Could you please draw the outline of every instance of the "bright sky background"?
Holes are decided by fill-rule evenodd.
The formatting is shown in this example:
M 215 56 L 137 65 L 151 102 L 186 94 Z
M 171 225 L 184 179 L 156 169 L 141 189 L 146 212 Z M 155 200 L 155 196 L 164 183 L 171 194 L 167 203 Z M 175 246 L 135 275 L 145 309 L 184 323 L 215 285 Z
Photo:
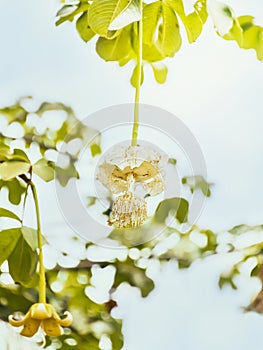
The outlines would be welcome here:
M 254 51 L 241 51 L 235 43 L 223 41 L 212 31 L 212 24 L 208 21 L 203 34 L 196 44 L 185 46 L 176 57 L 168 62 L 169 72 L 167 83 L 162 87 L 154 82 L 151 72 L 147 70 L 141 98 L 142 102 L 159 106 L 173 113 L 184 121 L 198 140 L 206 160 L 209 180 L 215 184 L 212 190 L 212 198 L 208 200 L 198 225 L 218 230 L 226 229 L 240 223 L 255 224 L 263 222 L 263 194 L 262 177 L 263 173 L 262 154 L 263 147 L 262 128 L 263 63 L 257 60 Z M 80 119 L 104 107 L 132 101 L 134 92 L 129 85 L 130 67 L 121 69 L 115 64 L 105 63 L 95 55 L 93 43 L 86 45 L 78 36 L 73 25 L 69 23 L 56 28 L 54 16 L 59 6 L 59 1 L 14 0 L 1 3 L 0 24 L 1 53 L 0 58 L 0 106 L 12 103 L 20 96 L 31 95 L 40 100 L 61 101 L 72 106 Z M 255 314 L 241 314 L 241 307 L 246 306 L 259 287 L 258 282 L 240 278 L 239 289 L 236 293 L 229 290 L 219 291 L 216 286 L 217 276 L 229 262 L 224 258 L 210 259 L 205 262 L 196 262 L 191 270 L 178 271 L 176 264 L 168 264 L 160 274 L 152 272 L 157 282 L 155 290 L 147 300 L 140 298 L 138 292 L 123 286 L 117 294 L 120 307 L 116 313 L 124 318 L 125 350 L 164 350 L 168 349 L 185 350 L 239 350 L 257 349 L 260 345 L 259 336 L 262 332 L 263 317 Z M 237 14 L 251 14 L 257 17 L 257 22 L 263 24 L 263 3 L 259 0 L 230 0 L 229 4 L 235 8 Z M 49 203 L 50 197 L 43 192 L 42 203 Z M 47 206 L 42 204 L 44 213 L 50 217 Z

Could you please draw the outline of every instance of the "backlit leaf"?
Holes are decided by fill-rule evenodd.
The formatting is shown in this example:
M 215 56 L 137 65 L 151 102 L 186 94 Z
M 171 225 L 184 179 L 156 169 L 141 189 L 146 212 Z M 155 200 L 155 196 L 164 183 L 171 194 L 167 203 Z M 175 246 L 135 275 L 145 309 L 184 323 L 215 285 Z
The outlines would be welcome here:
M 166 67 L 163 63 L 157 62 L 159 63 L 152 63 L 151 66 L 153 70 L 154 76 L 156 81 L 161 84 L 165 83 L 166 81 L 168 70 L 167 65 Z
M 31 249 L 35 251 L 38 247 L 38 235 L 37 230 L 34 229 L 26 226 L 23 226 L 21 229 L 22 234 L 24 238 L 31 248 Z
M 131 34 L 132 26 L 128 26 L 124 28 L 116 38 L 110 40 L 102 37 L 99 38 L 96 44 L 96 48 L 98 55 L 106 61 L 120 61 L 127 57 L 130 59 L 135 56 L 133 49 L 131 45 Z
M 133 87 L 136 87 L 137 86 L 138 76 L 138 69 L 139 69 L 138 65 L 136 65 L 133 70 L 132 76 L 131 77 L 130 82 Z M 144 78 L 144 68 L 142 65 L 141 70 L 141 85 L 143 84 Z
M 0 265 L 6 260 L 13 251 L 21 235 L 21 229 L 19 228 L 11 228 L 13 229 L 8 229 L 0 231 Z
M 16 176 L 27 173 L 29 170 L 31 165 L 28 163 L 20 161 L 6 161 L 0 165 L 0 179 L 5 180 L 3 181 L 9 180 L 16 177 Z
M 129 284 L 132 286 L 138 287 L 141 291 L 143 297 L 145 297 L 153 290 L 154 286 L 154 282 L 148 277 L 146 275 L 145 269 L 140 268 L 134 265 L 134 261 L 129 258 L 124 262 L 116 262 L 115 266 L 116 268 L 116 272 L 113 286 L 116 288 L 117 287 L 123 282 L 125 282 L 129 281 Z
M 92 30 L 96 33 L 103 37 L 110 38 L 117 34 L 115 28 L 119 29 L 123 28 L 129 24 L 133 22 L 138 20 L 138 12 L 139 4 L 137 0 L 94 0 L 91 5 L 89 10 L 88 19 L 89 24 Z M 109 29 L 112 23 L 114 29 Z M 127 10 L 129 15 L 125 15 Z
M 15 248 L 11 254 L 8 259 L 9 271 L 14 281 L 23 285 L 27 286 L 33 278 L 36 272 L 37 262 L 38 260 L 36 251 L 33 251 L 21 234 L 20 237 L 15 247 Z
M 169 214 L 173 214 L 176 219 L 181 223 L 185 222 L 187 221 L 188 211 L 188 202 L 183 198 L 176 197 L 172 198 L 166 199 L 160 202 L 156 210 L 153 218 L 156 222 L 161 223 L 165 223 L 165 221 Z
M 193 193 L 196 190 L 201 190 L 204 195 L 205 196 L 210 197 L 211 193 L 211 192 L 210 188 L 212 184 L 207 182 L 203 177 L 204 176 L 190 176 L 186 177 L 183 177 L 182 179 L 182 183 L 187 185 L 190 187 L 190 191 Z
M 4 217 L 14 219 L 18 221 L 21 221 L 21 219 L 14 213 L 9 210 L 4 208 L 0 208 L 0 217 Z
M 46 160 L 45 158 L 42 158 L 38 160 L 32 167 L 33 172 L 37 175 L 42 179 L 47 182 L 48 182 L 54 179 L 55 174 L 54 167 L 54 162 Z
M 6 187 L 8 190 L 8 198 L 11 203 L 15 205 L 18 205 L 21 201 L 22 196 L 25 192 L 26 191 L 26 187 L 24 183 L 16 178 L 14 178 L 8 181 L 4 181 L 0 180 L 0 189 L 4 187 Z
M 82 39 L 86 42 L 87 42 L 92 39 L 95 35 L 94 31 L 91 29 L 88 23 L 88 12 L 86 11 L 80 16 L 76 22 L 76 27 L 79 34 Z

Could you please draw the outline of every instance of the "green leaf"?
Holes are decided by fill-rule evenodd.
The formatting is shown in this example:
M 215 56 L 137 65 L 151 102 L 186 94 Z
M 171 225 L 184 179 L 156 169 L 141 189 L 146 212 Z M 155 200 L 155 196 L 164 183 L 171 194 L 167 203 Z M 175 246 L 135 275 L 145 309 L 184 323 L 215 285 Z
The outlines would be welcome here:
M 177 160 L 174 158 L 169 158 L 168 161 L 168 163 L 172 165 L 176 165 L 177 164 Z
M 254 24 L 254 18 L 251 16 L 240 16 L 234 20 L 233 26 L 230 30 L 228 34 L 224 35 L 223 38 L 227 40 L 235 40 L 240 48 L 247 49 L 254 49 L 256 52 L 258 60 L 263 60 L 263 27 Z
M 206 0 L 198 0 L 194 5 L 194 11 L 188 15 L 185 14 L 184 6 L 182 0 L 167 0 L 167 2 L 171 7 L 178 15 L 182 21 L 185 27 L 189 43 L 191 43 L 195 42 L 200 35 L 202 31 L 203 25 L 206 21 L 207 17 L 206 2 Z
M 88 196 L 87 198 L 88 202 L 87 203 L 87 207 L 89 207 L 95 205 L 98 198 L 94 196 Z
M 9 159 L 15 161 L 15 160 L 19 161 L 22 161 L 30 164 L 30 161 L 28 157 L 24 151 L 20 149 L 14 149 L 13 153 L 10 157 Z
M 258 232 L 262 232 L 263 230 L 263 226 L 262 224 L 260 225 L 251 226 L 243 224 L 239 225 L 238 225 L 227 231 L 230 233 L 236 235 L 241 235 L 251 231 Z
M 218 283 L 220 289 L 221 289 L 225 286 L 229 285 L 233 290 L 237 290 L 237 287 L 235 283 L 234 283 L 232 278 L 230 277 L 228 277 L 220 276 Z
M 202 252 L 206 253 L 210 251 L 211 252 L 215 252 L 218 244 L 217 243 L 217 236 L 213 231 L 209 230 L 200 230 L 200 233 L 206 236 L 207 240 L 207 243 L 205 247 L 201 249 L 202 251 Z
M 130 0 L 128 4 L 124 11 L 121 12 L 111 23 L 109 27 L 109 30 L 117 30 L 121 29 L 129 24 L 140 20 L 141 18 L 141 13 L 140 9 L 139 0 Z
M 38 257 L 36 251 L 33 251 L 24 238 L 21 235 L 15 247 L 15 248 L 11 254 L 8 259 L 9 271 L 11 275 L 15 282 L 27 286 L 32 280 L 36 272 L 37 263 L 38 261 Z
M 122 334 L 122 323 L 120 322 L 115 322 L 114 327 L 115 325 L 115 328 L 113 332 L 111 332 L 109 336 L 112 344 L 112 349 L 120 350 L 123 348 L 124 342 Z
M 89 10 L 88 19 L 89 24 L 92 30 L 96 33 L 103 37 L 108 38 L 112 38 L 117 34 L 116 30 L 126 27 L 127 25 L 136 21 L 141 17 L 139 16 L 138 18 L 139 4 L 137 0 L 94 0 L 91 5 Z
M 28 113 L 23 107 L 18 104 L 17 104 L 3 108 L 0 109 L 0 115 L 6 116 L 5 117 L 10 125 L 13 121 L 20 122 L 24 122 L 26 119 Z
M 153 3 L 149 4 L 144 7 L 143 16 L 143 59 L 149 62 L 154 62 L 159 61 L 167 57 L 173 57 L 176 52 L 180 49 L 181 45 L 181 39 L 178 20 L 176 15 L 172 8 L 163 2 L 158 1 Z
M 34 229 L 26 226 L 23 226 L 21 229 L 22 234 L 25 240 L 34 252 L 38 247 L 38 235 L 37 230 Z
M 94 31 L 91 29 L 88 23 L 88 12 L 86 11 L 80 16 L 76 22 L 76 28 L 81 38 L 86 42 L 87 42 L 92 39 L 95 35 Z
M 131 43 L 131 36 L 132 26 L 130 25 L 121 30 L 119 35 L 115 38 L 110 40 L 102 37 L 99 38 L 96 44 L 96 50 L 99 56 L 106 61 L 122 61 L 127 58 L 129 60 L 136 56 L 135 55 Z
M 159 63 L 151 63 L 151 66 L 153 70 L 155 80 L 160 84 L 162 84 L 166 82 L 168 70 L 167 66 L 162 63 L 158 62 Z
M 79 178 L 79 175 L 74 165 L 75 164 L 70 163 L 67 168 L 56 167 L 55 170 L 56 174 L 56 178 L 63 187 L 67 185 L 68 181 L 72 178 Z
M 139 268 L 140 267 L 134 265 L 134 261 L 132 259 L 128 258 L 126 261 L 122 262 L 117 261 L 114 265 L 116 268 L 116 272 L 113 287 L 117 288 L 122 282 L 128 282 L 131 286 L 138 287 L 141 291 L 143 297 L 145 297 L 153 290 L 154 286 L 154 282 L 147 276 L 146 277 L 146 273 L 145 269 Z
M 8 191 L 8 198 L 11 203 L 15 205 L 18 205 L 21 201 L 22 196 L 25 192 L 26 190 L 26 186 L 22 182 L 15 178 L 12 178 L 14 179 L 8 181 L 4 181 L 0 180 L 0 189 L 4 187 L 7 187 Z
M 258 264 L 251 270 L 250 275 L 252 277 L 258 277 L 260 269 L 260 264 Z
M 89 6 L 90 6 L 88 2 L 81 2 L 76 6 L 78 7 L 74 7 L 77 5 L 66 5 L 61 8 L 58 12 L 56 16 L 59 17 L 60 17 L 56 22 L 56 26 L 57 26 L 65 22 L 66 21 L 70 21 L 72 22 L 77 14 L 82 13 L 88 10 Z M 72 9 L 75 8 L 74 10 Z
M 185 184 L 189 186 L 192 193 L 196 190 L 201 190 L 204 195 L 205 196 L 210 197 L 211 193 L 211 192 L 210 188 L 212 184 L 207 182 L 202 176 L 190 176 L 186 177 L 183 177 L 182 180 L 182 184 Z
M 163 224 L 170 213 L 172 213 L 177 220 L 181 223 L 185 222 L 187 221 L 188 211 L 188 201 L 183 198 L 176 197 L 172 198 L 166 199 L 160 202 L 156 210 L 153 218 L 155 222 L 161 223 Z
M 90 145 L 90 148 L 92 157 L 96 157 L 94 156 L 101 154 L 101 149 L 100 145 L 93 143 L 95 144 Z
M 9 158 L 12 154 L 12 153 L 9 146 L 3 143 L 1 143 L 0 146 L 0 162 L 8 160 Z
M 160 24 L 159 31 L 159 36 L 157 44 L 160 50 L 164 56 L 173 57 L 176 52 L 180 49 L 181 45 L 181 39 L 177 17 L 171 8 L 164 3 L 162 3 L 162 12 L 163 22 L 161 26 Z
M 78 7 L 79 6 L 73 5 L 65 5 L 57 12 L 56 16 L 63 17 L 67 16 L 73 13 Z
M 41 158 L 34 164 L 32 168 L 33 172 L 37 175 L 42 179 L 47 182 L 48 182 L 54 179 L 55 174 L 54 167 L 55 167 L 54 162 L 46 160 L 45 158 Z
M 208 12 L 210 16 L 219 35 L 223 36 L 224 35 L 229 31 L 233 24 L 235 20 L 235 15 L 233 9 L 229 6 L 222 2 L 216 1 L 209 1 L 207 5 Z
M 139 69 L 138 65 L 136 65 L 133 70 L 133 71 L 130 81 L 131 84 L 135 89 L 137 85 L 138 75 L 138 69 Z M 142 85 L 144 80 L 144 68 L 142 64 L 141 71 L 141 80 L 140 85 Z
M 21 228 L 11 228 L 13 229 L 8 229 L 0 231 L 0 265 L 6 260 L 13 251 L 21 235 Z
M 0 165 L 0 179 L 7 180 L 9 180 L 16 177 L 16 176 L 27 173 L 29 170 L 31 165 L 29 163 L 18 161 L 6 161 Z
M 0 217 L 5 217 L 14 219 L 21 222 L 21 219 L 14 213 L 9 210 L 4 208 L 0 208 Z

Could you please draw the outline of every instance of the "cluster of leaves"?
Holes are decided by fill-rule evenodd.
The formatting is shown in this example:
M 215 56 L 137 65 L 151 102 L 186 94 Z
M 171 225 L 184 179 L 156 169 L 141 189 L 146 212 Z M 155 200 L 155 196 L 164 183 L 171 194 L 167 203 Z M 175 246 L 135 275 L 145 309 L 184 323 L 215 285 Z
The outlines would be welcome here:
M 263 28 L 253 23 L 254 18 L 250 16 L 236 17 L 233 10 L 226 4 L 216 1 L 197 0 L 191 13 L 186 14 L 183 0 L 165 0 L 142 3 L 142 14 L 139 0 L 96 0 L 90 1 L 84 0 L 77 2 L 64 4 L 57 14 L 58 19 L 56 23 L 58 25 L 66 21 L 72 21 L 76 18 L 76 28 L 81 38 L 87 42 L 97 35 L 96 50 L 99 56 L 106 61 L 117 61 L 121 67 L 132 61 L 136 62 L 131 79 L 132 86 L 136 86 L 138 42 L 138 22 L 141 18 L 143 22 L 143 42 L 142 49 L 143 65 L 148 64 L 152 67 L 155 79 L 159 83 L 165 83 L 168 70 L 162 61 L 167 58 L 172 57 L 181 49 L 182 39 L 180 31 L 182 23 L 190 44 L 196 41 L 202 32 L 209 13 L 213 21 L 218 34 L 225 39 L 236 41 L 242 49 L 255 49 L 258 59 L 263 60 Z M 227 21 L 228 25 L 226 30 L 221 26 Z M 142 68 L 142 81 L 143 83 L 143 66 Z
M 64 5 L 57 13 L 58 18 L 57 25 L 67 21 L 73 21 L 76 16 L 76 28 L 82 39 L 87 42 L 96 35 L 98 36 L 96 47 L 97 52 L 100 57 L 106 61 L 117 61 L 121 67 L 131 61 L 135 61 L 135 65 L 131 79 L 131 83 L 135 86 L 137 66 L 136 61 L 138 46 L 138 21 L 143 15 L 143 45 L 142 50 L 143 64 L 150 64 L 153 70 L 154 76 L 157 82 L 164 83 L 167 75 L 167 67 L 161 63 L 165 58 L 174 56 L 179 50 L 181 46 L 182 40 L 180 32 L 180 20 L 185 27 L 189 43 L 193 42 L 198 38 L 201 33 L 203 25 L 207 19 L 206 0 L 200 0 L 195 3 L 192 13 L 186 15 L 182 1 L 176 1 L 172 0 L 164 1 L 157 1 L 147 4 L 143 4 L 143 14 L 141 14 L 140 4 L 139 0 L 124 1 L 110 0 L 101 1 L 97 0 L 91 1 L 83 0 L 78 3 Z
M 19 100 L 16 104 L 6 107 L 0 109 L 0 118 L 3 117 L 6 125 L 0 133 L 0 187 L 7 187 L 9 190 L 9 199 L 14 204 L 19 204 L 21 197 L 25 190 L 23 186 L 17 177 L 23 174 L 29 175 L 34 173 L 47 182 L 53 180 L 55 175 L 54 169 L 55 163 L 49 159 L 57 158 L 62 143 L 68 144 L 74 140 L 79 140 L 83 143 L 87 141 L 87 137 L 95 130 L 88 128 L 76 118 L 73 110 L 62 103 L 45 102 L 41 104 L 36 108 L 32 107 L 33 102 L 29 96 Z M 56 167 L 56 176 L 61 185 L 65 186 L 70 178 L 74 177 L 78 178 L 78 173 L 75 166 L 80 146 L 78 150 L 68 147 L 64 155 L 68 160 L 66 168 Z M 29 159 L 25 153 L 21 148 L 27 149 L 32 145 L 37 146 L 39 151 L 39 159 L 35 164 L 31 164 Z M 90 146 L 93 157 L 100 152 L 99 139 L 97 138 Z M 19 145 L 20 149 L 11 150 L 14 141 L 20 141 Z M 49 123 L 48 118 L 51 114 L 52 120 L 57 122 Z M 58 123 L 58 113 L 62 122 Z

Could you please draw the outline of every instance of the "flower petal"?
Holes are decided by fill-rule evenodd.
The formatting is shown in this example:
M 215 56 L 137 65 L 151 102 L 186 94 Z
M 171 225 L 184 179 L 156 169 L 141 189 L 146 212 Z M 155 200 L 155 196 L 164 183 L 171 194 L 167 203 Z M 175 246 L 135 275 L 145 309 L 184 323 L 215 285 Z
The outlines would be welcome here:
M 38 320 L 42 320 L 44 319 L 51 318 L 53 314 L 54 310 L 52 306 L 48 304 L 41 303 L 37 303 L 32 305 L 29 311 L 31 312 L 31 317 Z
M 19 333 L 22 335 L 27 337 L 31 337 L 37 332 L 41 322 L 40 320 L 32 319 L 33 318 L 29 318 L 25 321 L 23 330 Z
M 61 328 L 58 322 L 60 321 L 56 321 L 54 318 L 50 318 L 42 321 L 42 327 L 45 333 L 49 336 L 55 336 L 55 337 L 59 336 L 63 334 L 63 331 L 62 326 Z
M 15 318 L 13 315 L 9 315 L 8 318 L 9 323 L 13 326 L 15 327 L 19 327 L 25 324 L 26 318 L 26 316 L 24 317 L 20 320 L 15 319 Z
M 158 174 L 158 168 L 156 167 L 152 164 L 146 161 L 144 161 L 140 166 L 133 169 L 136 181 L 144 181 L 149 179 L 152 178 Z
M 70 312 L 69 311 L 65 311 L 64 313 L 65 317 L 60 320 L 60 325 L 64 327 L 67 327 L 71 325 L 73 320 L 73 318 Z

